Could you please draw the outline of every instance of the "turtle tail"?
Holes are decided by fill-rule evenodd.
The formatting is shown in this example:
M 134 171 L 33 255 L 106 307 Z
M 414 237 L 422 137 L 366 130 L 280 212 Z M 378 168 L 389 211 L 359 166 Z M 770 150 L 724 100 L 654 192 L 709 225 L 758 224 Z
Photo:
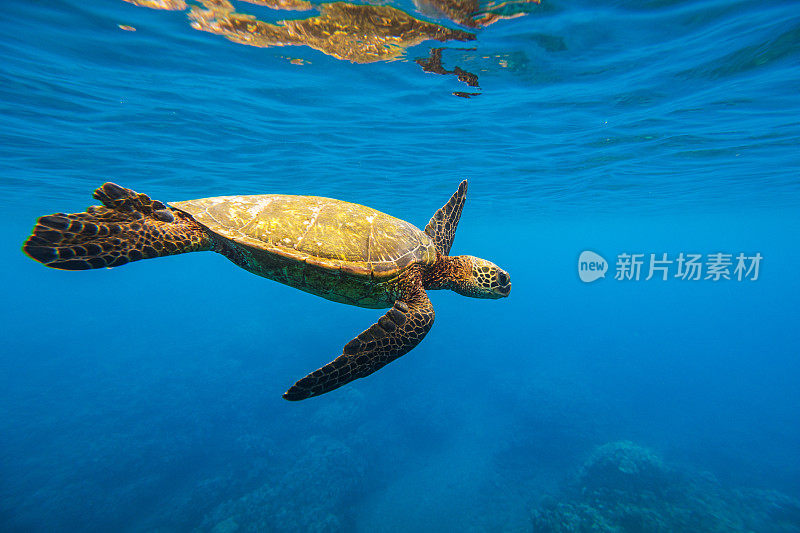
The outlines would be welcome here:
M 31 235 L 23 245 L 23 250 L 27 255 L 49 267 L 67 270 L 80 270 L 119 266 L 137 260 L 195 251 L 212 250 L 212 241 L 205 229 L 188 214 L 165 206 L 162 202 L 153 200 L 147 196 L 109 182 L 94 191 L 93 197 L 102 202 L 104 206 L 90 206 L 86 212 L 70 214 L 60 213 L 40 217 Z

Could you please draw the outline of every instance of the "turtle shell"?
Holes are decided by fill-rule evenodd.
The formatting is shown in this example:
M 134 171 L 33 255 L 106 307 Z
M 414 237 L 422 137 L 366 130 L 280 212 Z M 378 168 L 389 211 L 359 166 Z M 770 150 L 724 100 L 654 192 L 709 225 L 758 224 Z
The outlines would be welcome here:
M 245 195 L 216 197 L 169 203 L 174 207 L 191 215 L 198 222 L 216 234 L 244 246 L 258 249 L 293 260 L 332 270 L 338 270 L 356 275 L 379 277 L 389 276 L 414 263 L 433 264 L 436 256 L 435 246 L 429 236 L 409 223 L 368 207 L 335 199 L 311 196 L 277 195 Z

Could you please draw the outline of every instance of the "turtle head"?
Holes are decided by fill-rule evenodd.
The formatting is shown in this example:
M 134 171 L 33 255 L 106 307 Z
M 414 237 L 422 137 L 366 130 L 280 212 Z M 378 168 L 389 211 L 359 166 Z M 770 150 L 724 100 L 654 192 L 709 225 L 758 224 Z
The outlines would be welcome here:
M 511 288 L 510 275 L 492 262 L 473 256 L 457 256 L 448 258 L 452 265 L 448 287 L 462 295 L 470 297 L 496 299 L 509 296 Z

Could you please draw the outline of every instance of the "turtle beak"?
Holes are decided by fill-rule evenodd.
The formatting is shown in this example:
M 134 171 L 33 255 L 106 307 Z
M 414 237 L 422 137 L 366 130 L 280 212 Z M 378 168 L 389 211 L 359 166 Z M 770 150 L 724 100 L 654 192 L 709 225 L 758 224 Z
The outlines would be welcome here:
M 495 293 L 499 295 L 499 297 L 505 297 L 509 296 L 511 289 L 511 284 L 509 283 L 506 285 L 495 289 Z
M 511 284 L 510 277 L 508 273 L 502 270 L 498 269 L 497 278 L 498 285 L 493 291 L 500 297 L 505 297 L 509 296 L 511 289 Z

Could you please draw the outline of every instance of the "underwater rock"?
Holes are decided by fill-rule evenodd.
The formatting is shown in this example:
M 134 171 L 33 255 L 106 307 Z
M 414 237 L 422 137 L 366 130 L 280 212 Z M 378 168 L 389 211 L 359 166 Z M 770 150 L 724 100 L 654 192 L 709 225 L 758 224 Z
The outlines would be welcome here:
M 322 533 L 346 530 L 352 518 L 347 503 L 356 498 L 365 473 L 365 464 L 349 446 L 329 437 L 315 436 L 307 439 L 297 452 L 297 458 L 293 465 L 281 473 L 274 473 L 262 482 L 261 486 L 236 498 L 220 504 L 207 515 L 200 529 L 230 532 L 294 532 L 301 531 Z
M 234 533 L 238 531 L 239 527 L 236 521 L 232 517 L 218 523 L 211 529 L 211 533 Z
M 596 449 L 584 464 L 579 475 L 579 481 L 583 491 L 614 490 L 632 492 L 639 492 L 649 490 L 659 494 L 669 487 L 670 475 L 660 457 L 650 450 L 629 441 L 620 441 L 606 444 Z
M 556 497 L 546 496 L 532 514 L 532 524 L 534 532 L 628 532 L 632 533 L 677 531 L 696 532 L 766 531 L 773 532 L 800 532 L 800 501 L 779 492 L 724 487 L 711 474 L 668 465 L 653 451 L 628 441 L 608 443 L 597 448 L 585 462 L 577 475 Z

